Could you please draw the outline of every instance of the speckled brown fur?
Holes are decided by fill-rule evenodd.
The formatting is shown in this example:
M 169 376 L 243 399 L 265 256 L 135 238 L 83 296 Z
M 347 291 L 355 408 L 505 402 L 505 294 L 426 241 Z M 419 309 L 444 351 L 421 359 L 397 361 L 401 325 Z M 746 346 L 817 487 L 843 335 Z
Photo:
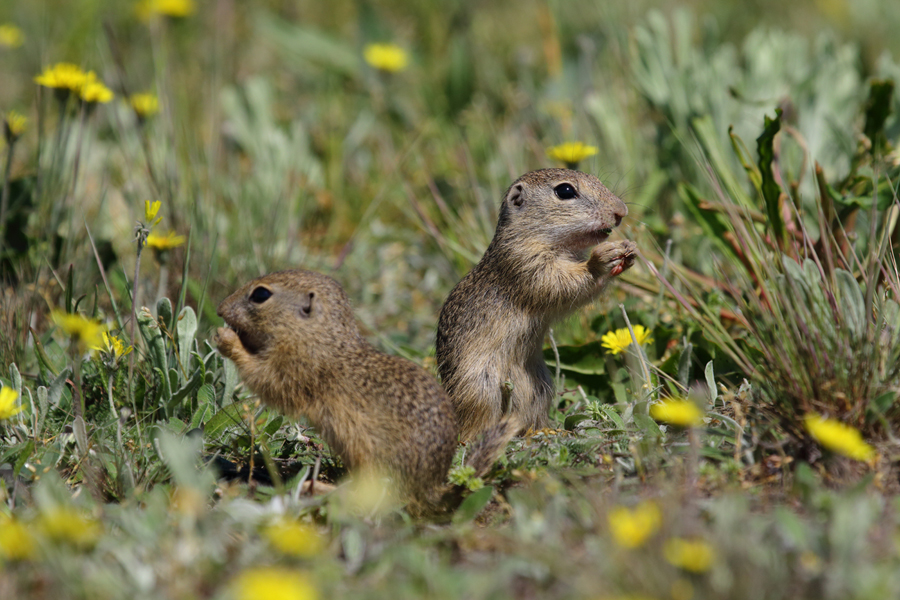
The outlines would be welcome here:
M 440 313 L 437 337 L 437 361 L 443 384 L 454 405 L 462 440 L 470 439 L 507 415 L 516 416 L 525 428 L 544 428 L 554 393 L 552 378 L 542 356 L 542 347 L 549 325 L 594 299 L 611 279 L 632 265 L 637 246 L 630 241 L 605 242 L 610 230 L 628 213 L 625 204 L 592 175 L 564 169 L 547 169 L 526 173 L 509 187 L 502 201 L 496 233 L 480 262 L 452 291 Z M 560 199 L 554 191 L 567 182 L 578 194 L 572 199 Z
M 217 333 L 219 351 L 234 362 L 245 383 L 269 405 L 290 416 L 306 415 L 336 454 L 354 471 L 371 470 L 391 475 L 399 486 L 399 495 L 425 509 L 438 506 L 457 443 L 457 429 L 452 404 L 436 380 L 423 369 L 405 359 L 378 352 L 361 337 L 348 300 L 341 286 L 330 277 L 309 271 L 291 270 L 271 274 L 251 281 L 219 304 L 218 313 L 231 328 L 220 328 Z M 495 443 L 492 457 L 476 452 L 480 464 L 493 461 L 498 454 Z M 512 428 L 500 447 L 515 433 Z

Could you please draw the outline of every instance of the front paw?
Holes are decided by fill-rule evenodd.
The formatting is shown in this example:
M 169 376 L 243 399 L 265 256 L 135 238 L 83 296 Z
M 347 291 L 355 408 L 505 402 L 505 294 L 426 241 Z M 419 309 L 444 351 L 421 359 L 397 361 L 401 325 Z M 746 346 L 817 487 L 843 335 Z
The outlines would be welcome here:
M 637 246 L 633 241 L 627 240 L 603 243 L 595 247 L 588 262 L 588 267 L 596 278 L 609 278 L 617 276 L 632 266 L 636 256 Z
M 236 332 L 229 328 L 223 327 L 219 327 L 216 333 L 215 342 L 220 353 L 225 357 L 234 360 L 235 355 L 242 347 L 240 340 Z

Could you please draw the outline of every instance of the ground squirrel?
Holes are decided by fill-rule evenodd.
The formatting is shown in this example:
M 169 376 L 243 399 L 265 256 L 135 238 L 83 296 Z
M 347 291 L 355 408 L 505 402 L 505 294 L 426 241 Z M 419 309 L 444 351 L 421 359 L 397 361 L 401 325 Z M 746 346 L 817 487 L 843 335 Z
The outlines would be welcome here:
M 555 387 L 542 355 L 542 345 L 550 324 L 597 297 L 610 279 L 632 266 L 637 246 L 631 241 L 605 242 L 612 229 L 628 214 L 625 204 L 592 175 L 565 169 L 545 169 L 524 174 L 509 187 L 502 201 L 496 233 L 480 262 L 452 291 L 440 313 L 436 344 L 437 363 L 443 384 L 454 405 L 462 440 L 470 439 L 508 414 L 517 416 L 525 429 L 545 427 Z
M 332 449 L 351 471 L 372 470 L 390 475 L 399 486 L 399 495 L 425 514 L 439 509 L 449 489 L 444 485 L 457 445 L 457 427 L 452 405 L 438 382 L 427 371 L 405 359 L 378 352 L 360 334 L 344 289 L 333 279 L 318 273 L 301 270 L 287 270 L 256 278 L 229 296 L 218 306 L 218 313 L 229 327 L 217 329 L 218 351 L 234 362 L 245 383 L 267 404 L 291 416 L 306 415 Z M 488 469 L 518 427 L 503 423 L 469 450 L 469 462 L 480 475 Z

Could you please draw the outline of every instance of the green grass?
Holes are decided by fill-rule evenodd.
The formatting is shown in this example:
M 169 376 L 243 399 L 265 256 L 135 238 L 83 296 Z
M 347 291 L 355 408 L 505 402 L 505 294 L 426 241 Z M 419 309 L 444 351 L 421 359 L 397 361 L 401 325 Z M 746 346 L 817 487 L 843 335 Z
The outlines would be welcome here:
M 302 589 L 268 589 L 268 597 L 461 598 L 889 598 L 900 592 L 896 437 L 900 420 L 900 277 L 897 270 L 900 97 L 888 83 L 900 80 L 900 7 L 878 0 L 733 3 L 703 0 L 682 3 L 494 2 L 482 7 L 462 2 L 200 2 L 189 18 L 140 21 L 129 3 L 45 0 L 0 8 L 0 21 L 21 27 L 25 45 L 0 49 L 0 114 L 14 109 L 30 119 L 21 137 L 0 147 L 6 211 L 0 229 L 0 383 L 18 393 L 22 411 L 0 422 L 0 598 L 243 598 L 236 582 L 259 567 L 271 585 L 299 574 Z M 559 371 L 559 404 L 552 409 L 553 428 L 514 440 L 481 487 L 460 469 L 451 478 L 474 489 L 447 525 L 416 522 L 401 510 L 372 507 L 346 486 L 327 496 L 298 495 L 304 480 L 338 481 L 346 474 L 313 429 L 262 407 L 210 344 L 219 300 L 260 273 L 298 266 L 330 273 L 346 287 L 367 338 L 387 352 L 403 355 L 432 370 L 436 315 L 450 289 L 478 259 L 493 234 L 500 195 L 513 179 L 531 169 L 552 166 L 546 147 L 577 139 L 599 148 L 580 168 L 599 176 L 630 205 L 619 235 L 636 240 L 644 258 L 602 299 L 555 328 L 545 356 Z M 33 83 L 41 69 L 63 60 L 93 71 L 118 97 L 89 111 Z M 803 424 L 812 411 L 854 426 L 878 452 L 869 464 L 829 451 Z M 89 352 L 51 319 L 51 310 L 99 320 L 135 350 L 128 355 Z M 648 406 L 673 396 L 688 397 L 706 412 L 704 425 L 687 430 L 655 423 Z M 361 59 L 367 43 L 396 42 L 410 53 L 408 69 L 381 73 Z M 165 252 L 137 247 L 148 230 L 144 200 L 159 201 L 162 220 L 151 231 L 184 235 L 187 243 Z M 653 341 L 615 356 L 601 348 L 600 336 L 630 323 L 650 329 Z M 266 528 L 281 515 L 303 523 L 293 552 L 272 541 Z M 144 90 L 159 96 L 160 112 L 141 121 L 121 97 Z M 713 560 L 680 562 L 672 540 L 694 540 Z M 621 512 L 642 502 L 657 520 Z

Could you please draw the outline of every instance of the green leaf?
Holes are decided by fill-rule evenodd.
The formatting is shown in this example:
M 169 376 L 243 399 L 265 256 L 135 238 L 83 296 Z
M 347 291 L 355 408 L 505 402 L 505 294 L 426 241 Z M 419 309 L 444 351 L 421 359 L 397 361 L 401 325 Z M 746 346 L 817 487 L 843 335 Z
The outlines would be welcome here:
M 764 200 L 770 228 L 780 247 L 783 243 L 785 234 L 785 226 L 783 221 L 779 204 L 781 189 L 775 178 L 772 165 L 775 159 L 774 144 L 774 137 L 780 131 L 782 111 L 779 107 L 776 111 L 776 117 L 772 120 L 766 115 L 763 133 L 757 138 L 758 160 L 761 176 L 761 190 Z
M 835 269 L 835 277 L 840 295 L 840 305 L 841 311 L 844 316 L 844 321 L 853 337 L 857 339 L 864 335 L 866 324 L 866 314 L 864 297 L 859 284 L 851 273 L 843 269 Z
M 242 418 L 243 410 L 239 403 L 232 403 L 220 410 L 208 420 L 204 428 L 204 434 L 207 439 L 212 440 L 217 440 L 229 426 L 230 427 L 242 424 Z
M 167 369 L 166 346 L 164 337 L 159 328 L 158 324 L 151 313 L 144 307 L 138 312 L 137 319 L 141 334 L 148 347 L 152 366 L 164 373 Z
M 870 90 L 865 109 L 865 120 L 864 133 L 871 142 L 871 151 L 874 155 L 888 148 L 888 142 L 884 128 L 888 117 L 891 113 L 894 84 L 893 80 L 887 79 L 885 80 L 873 80 L 870 85 Z
M 157 302 L 156 308 L 159 321 L 157 322 L 161 322 L 168 328 L 172 326 L 173 309 L 171 301 L 166 297 L 162 297 Z
M 580 423 L 590 418 L 589 415 L 583 414 L 577 414 L 573 415 L 570 415 L 565 418 L 564 425 L 564 429 L 568 431 L 574 431 L 575 427 Z
M 600 375 L 605 373 L 605 362 L 603 357 L 604 351 L 599 340 L 578 346 L 558 346 L 560 367 L 564 370 L 589 375 Z M 551 347 L 543 352 L 548 365 L 556 367 L 556 359 Z
M 198 327 L 198 321 L 194 310 L 189 306 L 185 306 L 180 313 L 176 325 L 177 339 L 179 355 L 183 368 L 190 369 L 190 357 L 194 342 L 194 338 Z
M 22 380 L 21 375 L 15 363 L 11 363 L 9 366 L 9 371 L 12 390 L 13 389 L 16 393 L 20 398 L 22 395 Z
M 484 508 L 492 498 L 494 490 L 493 486 L 485 486 L 474 492 L 464 500 L 456 511 L 452 519 L 453 523 L 458 525 L 472 521 Z
M 692 355 L 693 345 L 688 342 L 680 355 L 678 366 L 678 381 L 682 387 L 682 388 L 687 389 L 689 382 L 690 368 Z
M 25 464 L 32 455 L 34 453 L 35 445 L 33 441 L 29 440 L 21 448 L 18 458 L 15 463 L 13 471 L 15 477 L 18 477 Z
M 704 372 L 706 381 L 710 396 L 711 403 L 713 406 L 718 396 L 718 391 L 716 386 L 713 368 L 713 361 L 709 361 L 706 366 Z
M 609 405 L 601 405 L 600 410 L 610 418 L 615 424 L 615 425 L 618 430 L 626 430 L 626 426 L 624 421 L 622 417 L 615 408 Z

